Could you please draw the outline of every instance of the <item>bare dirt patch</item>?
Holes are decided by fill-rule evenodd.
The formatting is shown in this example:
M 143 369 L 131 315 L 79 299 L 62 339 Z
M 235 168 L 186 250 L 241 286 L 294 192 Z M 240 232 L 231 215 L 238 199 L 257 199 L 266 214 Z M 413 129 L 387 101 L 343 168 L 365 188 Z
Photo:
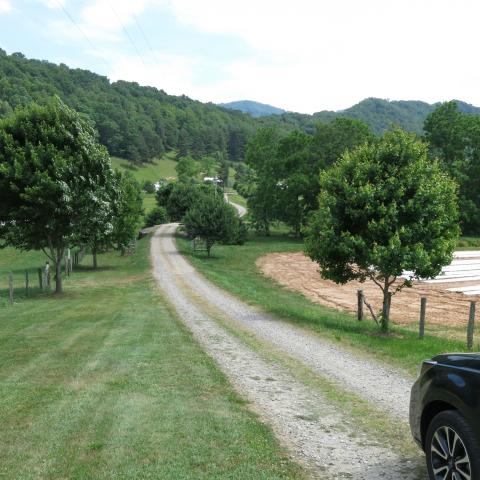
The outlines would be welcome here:
M 300 252 L 295 253 L 274 253 L 265 255 L 259 258 L 256 263 L 258 268 L 268 277 L 273 279 L 285 288 L 301 293 L 310 300 L 323 305 L 352 313 L 357 311 L 357 290 L 362 289 L 368 301 L 376 311 L 381 309 L 382 297 L 381 290 L 371 280 L 364 283 L 353 281 L 343 285 L 338 285 L 333 282 L 321 278 L 318 265 Z M 418 281 L 412 288 L 406 288 L 393 296 L 391 311 L 392 320 L 397 324 L 406 325 L 419 321 L 420 297 L 427 297 L 427 319 L 429 324 L 463 327 L 467 325 L 469 309 L 469 300 L 480 300 L 480 296 L 468 296 L 461 293 L 450 292 L 445 289 L 462 285 L 458 283 L 429 284 Z

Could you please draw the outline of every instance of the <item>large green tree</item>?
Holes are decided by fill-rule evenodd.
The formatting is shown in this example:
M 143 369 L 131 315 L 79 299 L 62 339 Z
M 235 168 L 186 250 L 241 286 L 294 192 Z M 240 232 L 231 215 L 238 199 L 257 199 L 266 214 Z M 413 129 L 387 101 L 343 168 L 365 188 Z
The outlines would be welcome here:
M 381 141 L 371 144 L 365 144 L 349 152 L 345 152 L 339 161 L 320 175 L 319 206 L 306 230 L 305 251 L 314 261 L 319 262 L 322 277 L 342 284 L 354 279 L 362 281 L 370 279 L 377 284 L 383 293 L 381 324 L 383 330 L 387 331 L 389 327 L 390 306 L 392 294 L 406 286 L 410 286 L 413 279 L 434 277 L 439 273 L 442 267 L 450 262 L 459 232 L 456 184 L 441 168 L 437 162 L 428 158 L 428 146 L 410 134 L 398 130 L 386 133 Z M 406 271 L 410 272 L 406 279 L 402 276 Z
M 277 130 L 271 128 L 259 129 L 255 136 L 249 142 L 247 151 L 246 160 L 247 165 L 255 171 L 254 187 L 251 194 L 248 198 L 248 205 L 249 213 L 256 228 L 264 234 L 269 235 L 271 222 L 277 218 L 277 195 L 281 186 L 278 179 L 278 167 L 277 154 L 278 144 L 280 137 Z
M 108 228 L 104 215 L 109 207 L 99 195 L 99 186 L 105 187 L 111 174 L 107 150 L 97 143 L 93 126 L 71 109 L 55 98 L 45 108 L 34 104 L 1 121 L 0 122 L 0 236 L 4 244 L 27 250 L 42 250 L 55 265 L 56 281 L 55 293 L 62 292 L 61 262 L 66 248 L 74 242 L 92 210 L 92 201 L 98 211 L 98 229 Z
M 205 241 L 208 256 L 210 256 L 212 247 L 216 242 L 233 243 L 238 243 L 242 241 L 241 237 L 244 233 L 242 226 L 242 221 L 238 216 L 235 209 L 230 205 L 225 202 L 222 196 L 203 195 L 199 199 L 186 213 L 183 219 L 184 226 L 187 233 L 191 238 L 200 237 Z
M 427 117 L 424 127 L 426 140 L 430 143 L 431 155 L 440 159 L 445 167 L 457 181 L 459 185 L 459 201 L 461 226 L 464 234 L 480 235 L 480 117 L 459 112 L 457 103 L 453 101 L 441 105 Z

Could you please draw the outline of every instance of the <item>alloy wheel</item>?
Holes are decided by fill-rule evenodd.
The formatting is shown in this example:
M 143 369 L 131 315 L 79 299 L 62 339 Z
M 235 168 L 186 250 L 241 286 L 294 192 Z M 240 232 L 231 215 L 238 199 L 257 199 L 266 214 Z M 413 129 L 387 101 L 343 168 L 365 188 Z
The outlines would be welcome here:
M 430 444 L 432 468 L 435 480 L 472 480 L 471 467 L 470 459 L 466 448 L 461 438 L 456 431 L 447 426 L 441 426 L 435 431 Z

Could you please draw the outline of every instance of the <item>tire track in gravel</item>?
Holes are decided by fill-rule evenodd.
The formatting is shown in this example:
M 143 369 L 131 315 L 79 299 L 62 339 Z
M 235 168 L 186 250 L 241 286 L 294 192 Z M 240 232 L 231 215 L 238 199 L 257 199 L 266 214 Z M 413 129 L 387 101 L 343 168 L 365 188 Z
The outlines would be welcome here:
M 229 318 L 245 327 L 259 338 L 269 343 L 305 364 L 314 371 L 333 380 L 391 415 L 404 421 L 408 421 L 410 392 L 413 379 L 393 368 L 371 359 L 357 355 L 291 324 L 287 323 L 245 303 L 212 284 L 194 269 L 177 251 L 174 236 L 175 226 L 169 228 L 170 234 L 164 240 L 180 268 L 189 268 L 190 274 L 186 280 L 193 291 Z
M 397 453 L 379 444 L 378 440 L 370 439 L 355 430 L 355 426 L 335 408 L 331 406 L 319 392 L 309 388 L 297 380 L 284 368 L 263 358 L 244 344 L 214 320 L 188 292 L 199 287 L 192 279 L 202 280 L 192 267 L 177 251 L 173 236 L 177 225 L 166 225 L 159 228 L 152 239 L 151 251 L 154 274 L 161 288 L 184 322 L 204 349 L 217 363 L 239 393 L 250 401 L 252 409 L 271 426 L 277 437 L 290 452 L 293 458 L 305 465 L 313 478 L 352 478 L 360 480 L 417 480 L 425 478 L 422 468 L 413 462 L 409 463 Z M 244 309 L 250 312 L 252 308 L 244 304 Z M 259 313 L 255 311 L 252 317 L 253 321 Z M 219 289 L 218 296 L 225 294 Z

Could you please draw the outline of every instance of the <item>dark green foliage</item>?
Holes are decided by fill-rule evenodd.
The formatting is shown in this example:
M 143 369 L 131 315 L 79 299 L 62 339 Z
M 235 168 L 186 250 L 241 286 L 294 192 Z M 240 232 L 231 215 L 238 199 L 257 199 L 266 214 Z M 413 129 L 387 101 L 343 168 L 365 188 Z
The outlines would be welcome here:
M 411 278 L 432 277 L 438 274 L 443 266 L 450 262 L 459 235 L 456 184 L 436 163 L 428 158 L 428 147 L 413 135 L 397 130 L 387 133 L 381 141 L 361 146 L 351 152 L 346 152 L 338 162 L 320 176 L 319 208 L 312 217 L 306 232 L 305 247 L 306 253 L 320 265 L 322 277 L 341 283 L 356 279 L 362 281 L 369 278 L 376 282 L 383 292 L 382 328 L 388 330 L 390 301 L 391 295 L 390 288 L 403 271 L 411 271 Z M 398 288 L 411 285 L 408 278 Z
M 367 124 L 359 120 L 354 120 L 347 118 L 338 118 L 329 123 L 319 123 L 317 125 L 313 140 L 312 151 L 316 157 L 320 168 L 326 168 L 333 164 L 345 151 L 353 148 L 366 142 L 370 142 L 375 138 Z
M 222 196 L 215 196 L 204 194 L 199 199 L 186 213 L 183 219 L 185 230 L 190 238 L 201 237 L 206 243 L 207 253 L 210 257 L 211 248 L 216 242 L 228 243 L 243 243 L 245 239 L 246 233 L 241 220 L 233 207 L 225 202 Z
M 56 293 L 62 290 L 60 268 L 65 249 L 74 242 L 95 239 L 99 241 L 111 232 L 111 198 L 114 192 L 113 176 L 108 155 L 105 148 L 97 144 L 93 126 L 57 99 L 43 107 L 33 104 L 0 122 L 0 221 L 4 222 L 0 230 L 0 239 L 6 244 L 25 250 L 43 250 L 56 265 Z
M 143 186 L 142 187 L 143 191 L 147 193 L 152 194 L 156 192 L 154 183 L 148 180 L 147 180 L 143 182 Z
M 272 221 L 277 220 L 286 222 L 298 237 L 309 213 L 317 207 L 317 199 L 319 191 L 319 173 L 334 162 L 347 150 L 364 143 L 373 141 L 374 137 L 367 125 L 357 120 L 339 118 L 328 124 L 319 124 L 314 135 L 309 135 L 297 130 L 282 136 L 279 131 L 272 129 L 260 129 L 249 143 L 247 154 L 247 165 L 252 170 L 238 169 L 236 188 L 247 199 L 252 220 L 259 231 L 267 234 Z
M 186 212 L 204 195 L 208 195 L 215 196 L 215 187 L 209 184 L 174 182 L 161 186 L 156 195 L 156 199 L 159 206 L 165 207 L 168 217 L 171 221 L 181 221 Z M 223 195 L 218 190 L 218 196 Z
M 229 176 L 230 164 L 226 158 L 222 155 L 218 155 L 217 160 L 219 164 L 219 169 L 218 176 L 224 186 L 227 187 L 229 183 Z
M 121 81 L 111 83 L 107 78 L 85 70 L 71 69 L 63 64 L 58 65 L 45 61 L 26 59 L 24 55 L 17 53 L 10 55 L 0 54 L 0 117 L 7 115 L 16 107 L 29 105 L 32 101 L 43 104 L 57 94 L 67 105 L 88 116 L 93 120 L 98 131 L 100 142 L 106 146 L 110 154 L 127 159 L 135 163 L 147 161 L 156 156 L 160 156 L 166 151 L 177 150 L 178 158 L 189 155 L 199 158 L 204 155 L 225 154 L 230 161 L 244 161 L 247 142 L 259 127 L 276 127 L 283 135 L 297 128 L 313 135 L 318 122 L 329 122 L 338 117 L 358 119 L 370 125 L 375 134 L 383 132 L 394 124 L 421 134 L 424 118 L 436 107 L 422 102 L 391 102 L 379 99 L 367 99 L 348 109 L 337 112 L 320 112 L 313 115 L 307 115 L 290 112 L 258 118 L 253 118 L 245 113 L 195 101 L 185 96 L 172 96 L 157 88 L 140 86 L 136 83 Z M 460 110 L 469 113 L 480 113 L 475 107 L 459 102 Z
M 232 132 L 238 132 L 232 150 L 232 160 L 241 160 L 247 138 L 256 128 L 254 120 L 248 115 L 192 100 L 185 96 L 172 96 L 152 87 L 142 87 L 135 83 L 121 81 L 110 83 L 107 78 L 85 70 L 71 69 L 64 64 L 58 65 L 45 61 L 30 60 L 19 54 L 0 55 L 0 116 L 7 114 L 19 106 L 25 106 L 34 101 L 44 105 L 53 95 L 58 95 L 67 105 L 89 116 L 95 123 L 101 141 L 111 154 L 137 162 L 147 161 L 153 157 L 162 155 L 165 151 L 177 149 L 180 157 L 190 154 L 197 156 L 219 152 L 226 153 Z
M 457 181 L 459 185 L 459 200 L 461 227 L 464 234 L 480 235 L 480 117 L 460 112 L 457 102 L 447 102 L 439 107 L 426 118 L 425 125 L 426 138 L 429 142 L 432 156 L 439 158 L 445 167 Z
M 115 199 L 113 207 L 113 224 L 112 241 L 117 249 L 124 253 L 127 247 L 136 239 L 141 223 L 143 213 L 143 199 L 140 185 L 129 172 L 125 172 L 115 171 L 117 187 L 117 196 Z
M 255 173 L 254 185 L 251 195 L 247 198 L 249 211 L 253 223 L 257 230 L 267 235 L 269 234 L 270 226 L 271 222 L 275 220 L 277 216 L 277 196 L 281 186 L 278 182 L 277 172 L 277 149 L 280 136 L 277 130 L 270 128 L 259 130 L 255 136 L 250 142 L 248 148 L 246 161 L 247 165 L 253 169 Z
M 166 223 L 168 221 L 168 217 L 167 212 L 165 207 L 160 206 L 156 206 L 149 212 L 145 218 L 145 227 L 149 227 Z
M 192 157 L 187 155 L 179 159 L 177 164 L 175 168 L 180 182 L 190 182 L 196 180 L 199 174 L 200 168 L 199 164 Z

